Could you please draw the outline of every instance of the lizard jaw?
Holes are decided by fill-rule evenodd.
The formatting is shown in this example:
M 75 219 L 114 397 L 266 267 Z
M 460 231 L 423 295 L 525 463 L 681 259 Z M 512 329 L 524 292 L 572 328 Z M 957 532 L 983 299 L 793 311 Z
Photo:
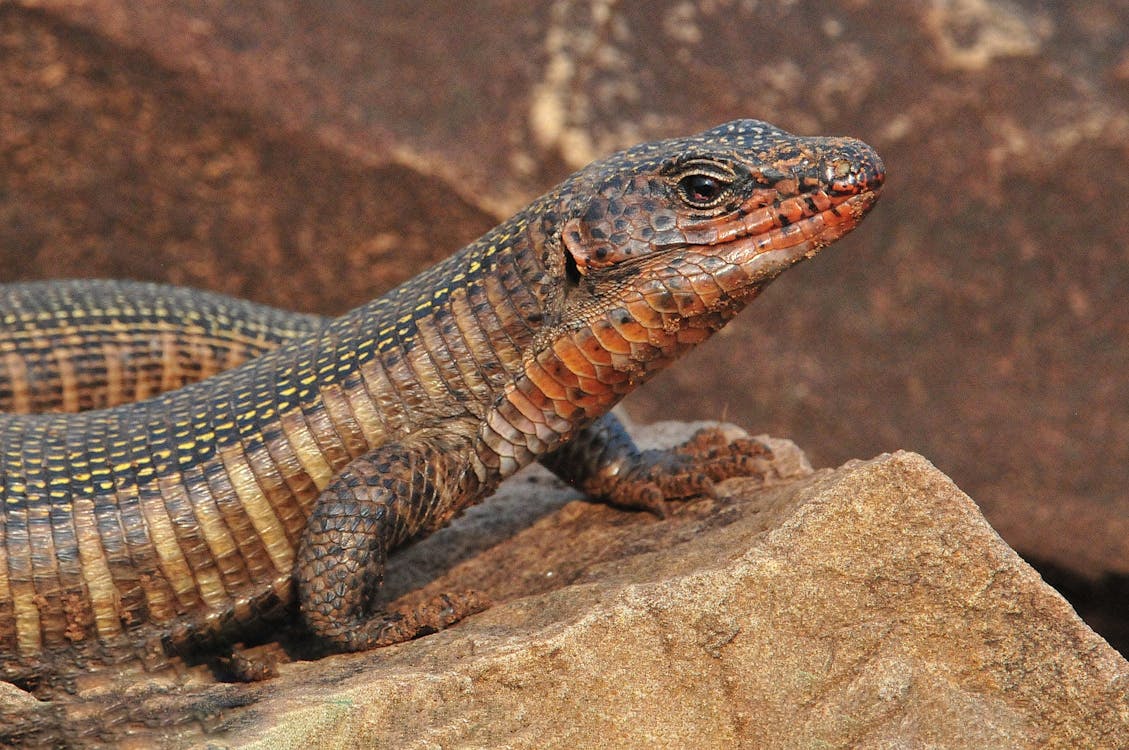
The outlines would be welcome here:
M 788 267 L 813 256 L 854 229 L 877 201 L 880 190 L 875 189 L 849 195 L 825 196 L 813 200 L 827 201 L 825 208 L 781 223 L 778 218 L 784 213 L 777 207 L 762 209 L 749 215 L 744 222 L 747 233 L 741 231 L 742 227 L 734 227 L 730 236 L 718 239 L 717 244 L 708 246 L 721 251 L 713 254 L 743 273 L 744 280 L 738 284 L 762 286 Z M 774 224 L 763 231 L 748 231 L 751 225 L 757 228 L 770 219 Z M 734 293 L 740 290 L 725 284 L 721 284 L 725 292 Z M 782 202 L 784 207 L 810 195 Z

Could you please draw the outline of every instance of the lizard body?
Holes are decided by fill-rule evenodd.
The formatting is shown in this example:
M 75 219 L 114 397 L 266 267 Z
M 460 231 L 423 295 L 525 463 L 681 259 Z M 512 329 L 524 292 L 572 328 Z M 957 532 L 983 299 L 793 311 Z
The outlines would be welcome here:
M 0 677 L 26 685 L 48 674 L 69 675 L 129 657 L 159 665 L 167 654 L 254 619 L 267 607 L 296 599 L 310 633 L 333 650 L 357 650 L 393 643 L 445 626 L 483 605 L 471 594 L 414 612 L 384 613 L 374 606 L 385 557 L 393 548 L 439 528 L 523 466 L 538 460 L 589 493 L 623 506 L 658 510 L 666 500 L 702 492 L 714 480 L 750 472 L 757 446 L 704 435 L 673 451 L 638 451 L 609 411 L 622 397 L 722 326 L 777 275 L 853 229 L 876 200 L 885 169 L 873 149 L 851 138 L 801 138 L 759 121 L 744 119 L 689 137 L 640 145 L 583 169 L 476 242 L 380 298 L 329 322 L 311 320 L 242 365 L 138 403 L 76 414 L 0 414 Z

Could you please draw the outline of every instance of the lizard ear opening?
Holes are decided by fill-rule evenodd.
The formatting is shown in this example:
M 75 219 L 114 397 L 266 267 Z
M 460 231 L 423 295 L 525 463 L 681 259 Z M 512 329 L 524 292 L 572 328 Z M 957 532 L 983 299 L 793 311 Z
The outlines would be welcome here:
M 578 265 L 572 253 L 568 251 L 566 245 L 566 251 L 564 252 L 565 270 L 565 274 L 568 281 L 571 285 L 575 286 L 579 285 L 581 276 Z

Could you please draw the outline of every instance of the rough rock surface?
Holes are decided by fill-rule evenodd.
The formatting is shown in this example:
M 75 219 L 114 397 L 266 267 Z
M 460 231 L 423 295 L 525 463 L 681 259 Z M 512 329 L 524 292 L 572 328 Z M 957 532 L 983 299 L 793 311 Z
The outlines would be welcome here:
M 252 686 L 191 684 L 133 705 L 142 719 L 193 711 L 211 731 L 203 737 L 197 722 L 166 730 L 132 726 L 134 746 L 215 746 L 248 748 L 443 747 L 549 747 L 1108 748 L 1129 745 L 1129 664 L 1095 633 L 988 526 L 974 503 L 924 458 L 905 452 L 814 473 L 792 443 L 773 441 L 776 459 L 768 486 L 748 479 L 722 483 L 718 498 L 687 502 L 665 521 L 587 503 L 543 473 L 530 472 L 507 484 L 497 497 L 392 561 L 388 593 L 419 598 L 438 591 L 477 588 L 498 604 L 448 631 L 393 648 L 281 665 L 279 678 Z M 687 425 L 668 425 L 661 443 L 686 436 Z M 91 709 L 70 709 L 75 721 L 90 721 Z
M 342 657 L 286 670 L 286 686 L 265 697 L 226 739 L 235 747 L 758 747 L 1112 748 L 1129 744 L 1129 664 L 1079 620 L 1067 603 L 994 534 L 972 501 L 921 456 L 899 452 L 761 492 L 747 492 L 735 481 L 718 513 L 695 521 L 677 540 L 654 528 L 663 539 L 621 559 L 591 567 L 569 588 L 500 606 L 454 630 L 387 654 Z M 540 548 L 542 542 L 518 538 L 515 543 Z M 545 575 L 554 569 L 545 563 L 531 572 Z
M 65 275 L 129 275 L 194 284 L 331 313 L 357 304 L 459 245 L 587 159 L 637 140 L 693 131 L 732 117 L 757 116 L 802 132 L 847 132 L 875 144 L 891 173 L 882 205 L 859 231 L 814 263 L 790 272 L 742 319 L 628 404 L 643 419 L 719 417 L 799 439 L 818 466 L 905 446 L 927 454 L 976 497 L 1004 538 L 1076 596 L 1074 601 L 1113 641 L 1129 644 L 1123 604 L 1129 593 L 1129 310 L 1122 291 L 1129 286 L 1129 213 L 1115 208 L 1129 189 L 1129 10 L 1121 0 L 918 0 L 902 3 L 557 0 L 533 4 L 327 0 L 314 11 L 298 0 L 211 3 L 194 0 L 18 0 L 0 5 L 0 261 L 5 279 Z
M 339 144 L 329 144 L 314 134 L 289 131 L 278 116 L 252 112 L 209 94 L 196 79 L 165 70 L 143 51 L 111 44 L 97 34 L 9 4 L 0 7 L 0 281 L 37 277 L 128 277 L 207 287 L 295 309 L 337 314 L 384 291 L 495 225 L 496 218 L 441 180 L 404 161 L 389 145 L 374 145 L 362 158 Z

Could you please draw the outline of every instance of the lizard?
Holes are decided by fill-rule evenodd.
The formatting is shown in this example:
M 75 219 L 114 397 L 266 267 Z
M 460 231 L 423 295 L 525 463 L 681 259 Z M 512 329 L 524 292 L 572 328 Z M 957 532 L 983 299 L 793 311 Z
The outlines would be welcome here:
M 0 415 L 0 678 L 27 685 L 54 674 L 63 678 L 129 657 L 154 662 L 205 637 L 254 620 L 268 602 L 295 602 L 309 632 L 329 650 L 352 651 L 388 645 L 442 628 L 484 606 L 474 594 L 452 595 L 417 611 L 389 613 L 377 607 L 383 561 L 392 549 L 441 527 L 523 466 L 537 460 L 590 495 L 621 506 L 661 512 L 667 502 L 708 491 L 714 481 L 751 472 L 759 446 L 708 431 L 669 451 L 637 450 L 610 410 L 622 397 L 726 324 L 775 277 L 855 228 L 879 196 L 886 168 L 871 147 L 851 138 L 799 137 L 760 121 L 740 119 L 692 136 L 642 144 L 584 168 L 484 236 L 386 295 L 310 330 L 233 369 L 140 402 L 80 413 Z

